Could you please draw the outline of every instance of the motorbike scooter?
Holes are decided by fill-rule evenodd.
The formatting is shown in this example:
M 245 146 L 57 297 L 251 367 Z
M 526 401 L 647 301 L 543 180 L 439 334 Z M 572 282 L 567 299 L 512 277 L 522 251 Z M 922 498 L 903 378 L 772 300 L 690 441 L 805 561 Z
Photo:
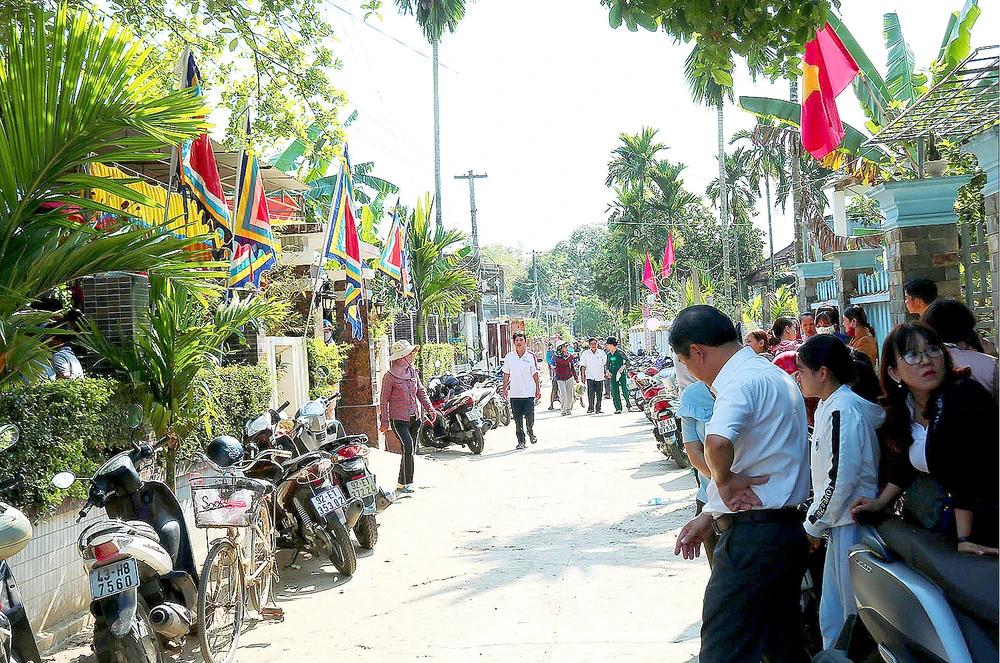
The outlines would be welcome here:
M 860 516 L 861 543 L 850 551 L 850 573 L 858 608 L 858 617 L 867 633 L 859 632 L 858 620 L 849 620 L 841 634 L 835 650 L 819 654 L 814 661 L 841 662 L 865 660 L 869 653 L 855 643 L 872 638 L 878 657 L 885 661 L 900 663 L 981 663 L 998 661 L 998 623 L 1000 616 L 998 601 L 998 561 L 996 557 L 984 557 L 958 552 L 954 539 L 909 523 L 898 517 Z
M 435 401 L 438 389 L 430 387 L 432 391 L 431 402 L 440 414 L 432 421 L 427 417 L 421 422 L 417 438 L 420 445 L 428 447 L 445 448 L 453 444 L 467 446 L 472 453 L 478 455 L 482 453 L 485 445 L 484 434 L 495 424 L 492 420 L 484 417 L 481 411 L 476 406 L 476 400 L 471 391 L 465 391 Z
M 375 476 L 369 469 L 367 458 L 369 453 L 368 438 L 366 434 L 356 434 L 329 441 L 320 448 L 331 455 L 334 461 L 331 477 L 332 482 L 349 498 L 362 500 L 365 508 L 353 528 L 356 537 L 362 548 L 373 549 L 378 539 L 378 526 L 376 515 L 380 513 L 393 502 L 393 495 L 385 492 L 377 483 Z
M 17 583 L 7 561 L 26 547 L 32 536 L 32 525 L 24 513 L 6 503 L 0 502 L 0 581 L 2 585 L 0 592 L 0 663 L 41 663 L 41 658 Z M 0 426 L 0 451 L 6 451 L 20 439 L 19 429 L 13 425 Z M 24 474 L 19 474 L 0 483 L 0 493 L 21 486 L 24 480 Z
M 691 466 L 678 427 L 673 406 L 666 395 L 658 395 L 653 398 L 650 405 L 654 424 L 653 433 L 657 443 L 658 450 L 668 458 L 672 459 L 680 469 L 686 469 Z
M 92 478 L 87 502 L 78 515 L 81 521 L 93 507 L 104 508 L 111 519 L 99 521 L 85 528 L 79 539 L 79 550 L 90 578 L 92 598 L 90 609 L 94 617 L 94 650 L 98 663 L 160 663 L 166 651 L 176 650 L 191 632 L 197 604 L 197 571 L 183 511 L 174 493 L 164 483 L 142 480 L 136 467 L 141 461 L 151 458 L 170 441 L 169 435 L 152 444 L 138 444 L 133 440 L 142 420 L 142 409 L 133 405 L 128 414 L 128 424 L 133 431 L 132 450 L 117 454 L 100 467 Z M 71 472 L 61 472 L 51 480 L 57 488 L 68 489 L 78 478 Z

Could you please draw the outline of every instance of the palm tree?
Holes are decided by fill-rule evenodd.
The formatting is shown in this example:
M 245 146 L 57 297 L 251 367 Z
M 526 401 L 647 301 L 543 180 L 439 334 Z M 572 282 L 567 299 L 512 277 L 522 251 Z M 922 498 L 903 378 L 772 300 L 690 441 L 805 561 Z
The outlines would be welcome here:
M 711 74 L 712 68 L 705 68 L 700 60 L 700 47 L 696 46 L 685 60 L 685 77 L 694 103 L 717 107 L 718 152 L 719 174 L 718 182 L 727 182 L 726 170 L 725 143 L 723 120 L 724 116 L 723 109 L 726 97 L 733 103 L 734 97 L 732 86 L 720 84 Z M 727 196 L 721 196 L 720 213 L 723 231 L 723 248 L 724 296 L 728 304 L 733 304 L 731 281 L 729 235 L 729 213 Z
M 429 193 L 418 202 L 411 214 L 408 234 L 412 276 L 417 308 L 417 343 L 422 344 L 425 338 L 426 314 L 453 315 L 462 312 L 470 297 L 477 295 L 477 280 L 474 274 L 462 266 L 463 260 L 469 253 L 468 247 L 458 247 L 466 241 L 466 235 L 457 229 L 447 230 L 436 224 L 432 226 L 430 217 L 434 202 Z
M 435 161 L 435 209 L 436 223 L 439 229 L 443 228 L 441 201 L 440 125 L 439 88 L 439 60 L 438 45 L 445 29 L 454 34 L 460 21 L 464 18 L 466 10 L 466 0 L 396 0 L 397 7 L 402 14 L 414 15 L 432 48 L 434 139 Z
M 151 82 L 150 52 L 133 41 L 130 31 L 115 24 L 104 25 L 84 12 L 71 13 L 64 4 L 48 15 L 40 5 L 30 5 L 14 20 L 0 26 L 3 47 L 0 51 L 0 390 L 11 388 L 40 374 L 48 353 L 36 330 L 49 316 L 28 311 L 27 305 L 50 289 L 86 275 L 115 270 L 156 272 L 179 277 L 196 276 L 195 268 L 220 264 L 192 264 L 184 249 L 207 238 L 174 239 L 165 230 L 137 230 L 124 221 L 102 231 L 94 230 L 93 215 L 102 212 L 121 213 L 104 207 L 83 193 L 87 190 L 105 190 L 137 203 L 155 204 L 124 184 L 87 175 L 86 164 L 143 161 L 164 145 L 175 145 L 198 134 L 203 125 L 204 108 L 188 91 L 161 96 Z
M 721 187 L 719 178 L 713 179 L 706 188 L 706 194 L 712 202 L 714 207 L 729 210 L 733 223 L 733 237 L 739 237 L 736 228 L 740 225 L 749 225 L 755 213 L 756 200 L 759 196 L 759 181 L 757 172 L 752 162 L 753 154 L 741 146 L 725 157 L 725 185 Z M 735 271 L 738 297 L 742 297 L 742 277 L 740 263 L 739 245 L 735 252 Z M 728 232 L 724 229 L 723 241 L 728 242 Z

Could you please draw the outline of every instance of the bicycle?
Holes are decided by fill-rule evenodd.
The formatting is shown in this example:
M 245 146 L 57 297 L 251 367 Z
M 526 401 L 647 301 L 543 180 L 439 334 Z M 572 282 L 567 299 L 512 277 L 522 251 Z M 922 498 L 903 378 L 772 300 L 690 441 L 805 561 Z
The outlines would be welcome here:
M 278 569 L 276 560 L 277 540 L 274 519 L 273 486 L 267 482 L 234 475 L 267 458 L 289 458 L 291 453 L 277 449 L 268 449 L 251 459 L 223 468 L 201 453 L 200 458 L 219 473 L 218 477 L 205 478 L 191 486 L 196 527 L 207 529 L 225 529 L 225 535 L 213 542 L 208 552 L 198 584 L 198 634 L 205 663 L 232 663 L 235 657 L 248 599 L 256 612 L 266 619 L 281 618 L 280 608 L 270 610 L 266 607 Z

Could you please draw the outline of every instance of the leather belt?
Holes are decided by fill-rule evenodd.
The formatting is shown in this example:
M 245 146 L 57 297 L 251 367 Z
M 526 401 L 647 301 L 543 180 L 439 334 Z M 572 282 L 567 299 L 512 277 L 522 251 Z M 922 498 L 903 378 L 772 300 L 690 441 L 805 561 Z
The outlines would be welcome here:
M 736 525 L 744 523 L 802 523 L 806 513 L 797 507 L 786 507 L 781 509 L 750 510 L 729 514 L 724 514 L 713 520 L 712 529 L 718 535 Z

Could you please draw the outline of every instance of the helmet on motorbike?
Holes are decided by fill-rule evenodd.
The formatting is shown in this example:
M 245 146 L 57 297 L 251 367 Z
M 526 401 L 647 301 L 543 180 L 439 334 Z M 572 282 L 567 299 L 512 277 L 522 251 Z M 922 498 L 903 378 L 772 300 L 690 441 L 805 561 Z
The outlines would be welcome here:
M 774 359 L 772 363 L 780 368 L 790 375 L 794 375 L 798 370 L 796 363 L 797 351 L 787 351 L 781 353 Z
M 227 467 L 242 459 L 244 454 L 244 447 L 236 438 L 227 435 L 223 435 L 215 438 L 210 442 L 206 450 L 205 454 L 212 462 L 221 467 Z

